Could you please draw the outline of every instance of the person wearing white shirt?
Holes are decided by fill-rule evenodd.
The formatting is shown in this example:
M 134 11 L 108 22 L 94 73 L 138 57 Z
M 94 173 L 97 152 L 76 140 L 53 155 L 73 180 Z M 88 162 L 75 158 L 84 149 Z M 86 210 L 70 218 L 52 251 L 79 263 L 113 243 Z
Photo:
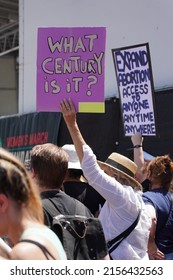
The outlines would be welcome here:
M 136 164 L 122 155 L 113 152 L 108 158 L 106 162 L 98 162 L 91 149 L 86 143 L 79 129 L 76 119 L 76 112 L 73 104 L 71 100 L 63 100 L 60 104 L 62 114 L 76 149 L 84 174 L 90 185 L 104 197 L 106 201 L 100 213 L 99 217 L 101 221 L 107 242 L 117 236 L 129 227 L 134 222 L 138 215 L 139 211 L 141 211 L 140 217 L 136 227 L 129 235 L 126 239 L 124 239 L 116 249 L 110 254 L 112 259 L 121 260 L 137 260 L 148 259 L 147 248 L 150 227 L 151 225 L 151 220 L 142 199 L 142 188 L 139 182 L 134 179 L 134 176 L 137 168 Z

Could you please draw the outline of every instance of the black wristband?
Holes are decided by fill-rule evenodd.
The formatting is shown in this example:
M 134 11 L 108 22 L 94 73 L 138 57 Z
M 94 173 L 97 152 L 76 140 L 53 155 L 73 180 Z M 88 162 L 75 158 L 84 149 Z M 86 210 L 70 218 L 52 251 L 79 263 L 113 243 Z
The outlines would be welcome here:
M 142 147 L 142 145 L 134 145 L 133 148 L 138 148 Z

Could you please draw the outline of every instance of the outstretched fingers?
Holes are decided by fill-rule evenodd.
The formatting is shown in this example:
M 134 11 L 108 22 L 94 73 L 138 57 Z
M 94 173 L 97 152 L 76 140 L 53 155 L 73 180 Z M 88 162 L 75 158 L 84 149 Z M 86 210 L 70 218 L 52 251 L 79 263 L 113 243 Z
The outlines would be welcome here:
M 75 113 L 75 108 L 73 104 L 71 99 L 67 100 L 68 99 L 65 99 L 61 101 L 60 104 L 61 110 L 63 114 L 67 114 L 72 112 Z

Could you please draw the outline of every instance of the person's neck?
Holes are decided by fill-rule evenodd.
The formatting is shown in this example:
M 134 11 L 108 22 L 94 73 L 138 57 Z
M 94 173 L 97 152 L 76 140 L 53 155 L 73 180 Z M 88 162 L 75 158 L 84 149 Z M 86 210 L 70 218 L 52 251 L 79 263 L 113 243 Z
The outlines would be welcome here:
M 159 189 L 163 187 L 159 184 L 155 184 L 157 183 L 151 185 L 151 187 L 152 190 Z
M 52 190 L 57 191 L 61 190 L 61 188 L 57 188 L 57 187 L 55 188 L 51 187 L 53 188 L 48 188 L 45 186 L 39 186 L 39 189 L 40 193 L 47 191 L 54 191 Z
M 67 178 L 63 181 L 66 182 L 81 182 L 80 178 L 74 178 L 70 177 L 68 178 Z
M 9 225 L 9 227 L 8 234 L 9 238 L 14 245 L 18 242 L 22 234 L 26 229 L 30 227 L 34 227 L 36 224 L 38 227 L 38 222 L 32 219 L 31 218 L 28 214 L 27 211 L 23 210 L 22 211 L 22 212 L 15 216 L 11 221 Z

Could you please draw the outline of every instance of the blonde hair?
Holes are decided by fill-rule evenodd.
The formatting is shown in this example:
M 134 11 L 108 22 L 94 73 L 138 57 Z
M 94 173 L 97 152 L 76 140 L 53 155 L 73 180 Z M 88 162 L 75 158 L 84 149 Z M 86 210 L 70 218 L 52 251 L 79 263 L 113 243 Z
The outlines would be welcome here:
M 9 152 L 2 148 L 0 148 L 0 192 L 11 198 L 15 202 L 18 207 L 25 207 L 27 210 L 29 215 L 34 218 L 39 222 L 43 223 L 43 213 L 42 204 L 39 192 L 38 187 L 26 169 L 22 162 Z
M 131 180 L 130 179 L 130 178 L 117 171 L 113 168 L 110 168 L 110 173 L 109 173 L 111 177 L 115 178 L 119 183 L 125 186 L 130 186 L 134 188 L 135 189 L 136 189 L 136 185 L 132 183 L 134 182 Z

